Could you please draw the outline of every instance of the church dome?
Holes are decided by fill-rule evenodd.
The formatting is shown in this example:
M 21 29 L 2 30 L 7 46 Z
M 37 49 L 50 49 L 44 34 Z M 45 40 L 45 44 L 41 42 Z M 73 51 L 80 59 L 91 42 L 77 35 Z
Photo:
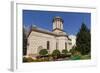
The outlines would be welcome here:
M 56 16 L 53 18 L 60 18 L 61 20 L 61 17 L 60 16 Z
M 61 20 L 59 21 L 64 22 L 62 18 L 60 16 L 56 16 L 53 18 L 53 22 L 57 20 Z

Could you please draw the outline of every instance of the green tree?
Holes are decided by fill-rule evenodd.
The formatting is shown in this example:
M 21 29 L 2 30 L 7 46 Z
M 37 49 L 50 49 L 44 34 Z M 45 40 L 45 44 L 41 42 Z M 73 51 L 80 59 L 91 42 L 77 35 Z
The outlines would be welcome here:
M 41 56 L 44 56 L 48 54 L 48 53 L 47 49 L 41 49 L 39 53 Z
M 80 31 L 77 33 L 77 37 L 76 42 L 77 47 L 76 50 L 80 52 L 80 53 L 84 55 L 90 53 L 91 49 L 91 38 L 90 31 L 86 26 L 84 23 L 82 23 Z
M 25 33 L 25 28 L 23 26 L 23 55 L 26 55 L 27 51 L 27 37 Z

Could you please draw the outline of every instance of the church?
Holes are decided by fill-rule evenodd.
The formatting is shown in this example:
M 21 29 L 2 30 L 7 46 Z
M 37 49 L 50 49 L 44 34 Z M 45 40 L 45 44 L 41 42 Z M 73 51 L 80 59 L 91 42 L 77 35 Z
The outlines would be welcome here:
M 28 46 L 27 44 L 27 53 L 28 57 L 30 55 L 38 55 L 40 50 L 43 49 L 47 49 L 50 54 L 54 51 L 53 50 L 57 49 L 61 52 L 63 49 L 67 49 L 69 52 L 70 48 L 71 50 L 72 48 L 75 44 L 75 41 L 73 44 L 72 40 L 66 32 L 65 33 L 63 28 L 64 22 L 62 18 L 58 16 L 57 16 L 53 18 L 52 23 L 53 28 L 52 31 L 47 30 L 33 26 L 32 27 L 28 35 L 27 42 Z

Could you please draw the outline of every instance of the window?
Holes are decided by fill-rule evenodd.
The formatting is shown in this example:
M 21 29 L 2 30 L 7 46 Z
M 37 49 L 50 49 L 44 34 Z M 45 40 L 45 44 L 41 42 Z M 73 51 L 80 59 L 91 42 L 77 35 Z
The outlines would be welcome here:
M 67 49 L 67 43 L 65 41 L 65 49 Z
M 47 41 L 47 50 L 51 49 L 50 48 L 50 43 L 51 42 Z

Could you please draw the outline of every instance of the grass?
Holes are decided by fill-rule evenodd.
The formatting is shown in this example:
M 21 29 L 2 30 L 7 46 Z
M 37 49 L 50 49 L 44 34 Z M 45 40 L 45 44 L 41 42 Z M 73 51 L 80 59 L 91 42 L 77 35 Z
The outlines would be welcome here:
M 91 59 L 91 56 L 89 55 L 85 55 L 81 56 L 81 59 L 83 60 L 87 59 Z
M 77 55 L 73 56 L 69 59 L 74 60 L 84 60 L 91 59 L 91 56 L 89 55 Z

